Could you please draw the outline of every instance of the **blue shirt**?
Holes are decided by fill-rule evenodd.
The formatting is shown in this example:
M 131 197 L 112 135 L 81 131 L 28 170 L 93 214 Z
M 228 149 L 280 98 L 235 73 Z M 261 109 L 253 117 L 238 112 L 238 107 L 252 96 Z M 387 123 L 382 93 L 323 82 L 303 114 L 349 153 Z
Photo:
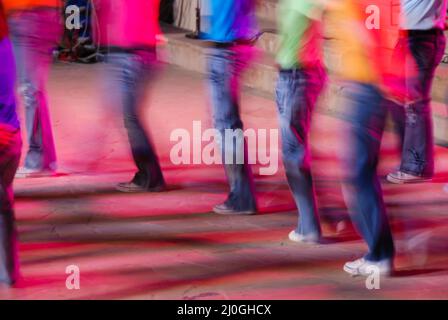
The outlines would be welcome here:
M 401 28 L 405 30 L 429 30 L 434 28 L 443 30 L 446 16 L 447 6 L 447 0 L 401 0 L 402 9 Z
M 208 31 L 202 38 L 216 42 L 231 42 L 237 40 L 247 40 L 253 37 L 257 32 L 255 13 L 255 0 L 209 0 L 210 20 L 210 26 Z

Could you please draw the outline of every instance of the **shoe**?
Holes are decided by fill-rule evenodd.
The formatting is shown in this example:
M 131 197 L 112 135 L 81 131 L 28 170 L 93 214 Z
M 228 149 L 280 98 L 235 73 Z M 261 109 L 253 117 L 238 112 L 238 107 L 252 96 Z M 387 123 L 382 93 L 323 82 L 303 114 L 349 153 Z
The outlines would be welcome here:
M 448 184 L 444 186 L 444 190 L 447 194 L 448 193 Z
M 431 181 L 433 179 L 430 177 L 424 177 L 416 176 L 411 174 L 405 173 L 401 171 L 396 171 L 398 172 L 390 173 L 387 177 L 387 181 L 391 183 L 397 184 L 401 184 L 418 183 Z
M 9 279 L 0 279 L 0 284 L 3 284 L 9 287 L 13 287 L 17 282 L 19 280 L 15 279 L 11 279 L 7 278 Z
M 346 263 L 343 268 L 345 272 L 353 276 L 369 276 L 377 270 L 380 272 L 380 275 L 387 276 L 391 276 L 393 271 L 393 267 L 392 260 L 386 259 L 376 262 L 369 261 L 363 258 L 357 260 Z
M 132 182 L 126 182 L 122 183 L 119 183 L 116 187 L 117 190 L 121 192 L 128 193 L 136 193 L 155 192 L 161 192 L 166 190 L 166 186 L 164 184 L 148 188 L 145 188 L 139 185 Z
M 256 210 L 237 210 L 232 208 L 228 205 L 226 203 L 222 203 L 224 204 L 217 205 L 213 208 L 213 212 L 217 214 L 226 215 L 252 215 L 256 214 Z
M 24 167 L 19 167 L 15 175 L 15 178 L 19 179 L 24 178 L 32 178 L 49 177 L 56 176 L 56 172 L 48 169 L 38 170 L 40 169 L 32 169 Z
M 288 236 L 289 240 L 294 241 L 292 242 L 311 244 L 318 244 L 320 239 L 320 236 L 316 234 L 303 235 L 298 233 L 296 230 L 294 230 L 290 232 Z

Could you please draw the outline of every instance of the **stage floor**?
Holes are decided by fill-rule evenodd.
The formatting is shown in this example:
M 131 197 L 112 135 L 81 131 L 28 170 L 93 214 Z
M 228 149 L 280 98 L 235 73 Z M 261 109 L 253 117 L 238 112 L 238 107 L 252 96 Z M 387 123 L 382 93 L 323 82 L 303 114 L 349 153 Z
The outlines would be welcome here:
M 131 195 L 114 192 L 114 184 L 131 179 L 133 167 L 121 122 L 112 111 L 114 107 L 102 97 L 102 65 L 56 65 L 51 75 L 49 87 L 51 106 L 60 163 L 59 177 L 15 181 L 16 209 L 20 235 L 20 254 L 23 278 L 14 289 L 0 286 L 0 299 L 317 299 L 385 299 L 448 298 L 448 194 L 443 192 L 443 186 L 448 180 L 448 150 L 437 147 L 437 176 L 433 183 L 405 186 L 383 184 L 388 210 L 393 226 L 398 254 L 396 264 L 398 272 L 395 277 L 381 280 L 381 290 L 367 290 L 364 278 L 351 278 L 341 270 L 344 263 L 363 254 L 366 247 L 345 221 L 347 215 L 341 196 L 337 152 L 341 145 L 337 118 L 317 113 L 314 118 L 312 138 L 316 187 L 325 222 L 324 229 L 328 244 L 316 246 L 298 245 L 287 241 L 287 235 L 295 226 L 297 217 L 282 169 L 274 176 L 255 175 L 261 215 L 248 217 L 224 217 L 209 213 L 212 206 L 224 200 L 227 189 L 223 170 L 220 166 L 188 165 L 177 166 L 171 163 L 169 155 L 174 143 L 169 141 L 172 130 L 179 128 L 191 129 L 193 120 L 202 121 L 203 127 L 209 126 L 208 96 L 202 76 L 167 66 L 153 87 L 150 106 L 147 110 L 148 127 L 153 136 L 170 190 L 164 193 Z M 277 127 L 274 101 L 246 90 L 243 96 L 242 111 L 246 127 L 272 129 Z M 386 132 L 380 169 L 382 175 L 395 168 L 398 162 L 394 135 Z M 80 268 L 80 290 L 66 289 L 66 268 L 72 264 Z

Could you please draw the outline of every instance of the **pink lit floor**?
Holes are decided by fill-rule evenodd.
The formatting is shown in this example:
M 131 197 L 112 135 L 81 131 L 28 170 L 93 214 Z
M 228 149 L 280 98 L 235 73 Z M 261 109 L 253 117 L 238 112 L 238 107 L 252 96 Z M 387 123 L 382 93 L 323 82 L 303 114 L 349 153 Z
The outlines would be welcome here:
M 334 299 L 448 298 L 448 195 L 442 191 L 448 179 L 448 150 L 437 147 L 437 176 L 434 182 L 420 185 L 397 186 L 384 183 L 384 191 L 397 245 L 397 276 L 381 280 L 381 290 L 367 291 L 364 278 L 351 278 L 342 271 L 343 262 L 363 255 L 366 247 L 346 222 L 342 233 L 336 233 L 336 222 L 346 217 L 346 211 L 341 197 L 336 153 L 341 144 L 337 119 L 317 113 L 314 118 L 313 141 L 314 169 L 319 200 L 325 219 L 324 229 L 329 244 L 317 246 L 302 246 L 287 241 L 287 235 L 296 225 L 296 213 L 281 167 L 277 175 L 266 177 L 255 175 L 261 215 L 250 217 L 221 217 L 210 213 L 211 207 L 225 199 L 227 187 L 221 166 L 174 166 L 169 159 L 171 130 L 178 128 L 192 129 L 192 120 L 201 120 L 205 128 L 210 122 L 204 81 L 200 76 L 170 67 L 166 68 L 155 84 L 146 117 L 171 190 L 165 193 L 128 195 L 114 192 L 114 184 L 129 179 L 134 171 L 120 119 L 112 115 L 113 106 L 101 97 L 101 65 L 57 65 L 52 72 L 49 86 L 51 105 L 61 173 L 58 177 L 15 181 L 16 209 L 20 235 L 20 252 L 23 280 L 14 288 L 0 287 L 0 298 L 7 299 Z M 247 128 L 276 128 L 275 104 L 272 100 L 246 91 L 243 97 L 242 112 Z M 398 164 L 394 135 L 386 132 L 380 173 L 384 175 Z M 65 268 L 70 265 L 79 266 L 81 273 L 81 290 L 67 290 Z

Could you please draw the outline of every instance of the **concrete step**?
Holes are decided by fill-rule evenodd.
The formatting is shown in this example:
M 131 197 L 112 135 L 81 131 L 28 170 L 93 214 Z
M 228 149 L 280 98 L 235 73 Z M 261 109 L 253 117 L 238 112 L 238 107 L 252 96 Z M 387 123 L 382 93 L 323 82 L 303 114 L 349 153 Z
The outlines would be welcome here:
M 178 66 L 188 70 L 198 72 L 202 74 L 206 74 L 206 55 L 208 49 L 202 41 L 187 39 L 185 36 L 185 31 L 171 26 L 165 26 L 164 31 L 166 39 L 166 45 L 159 48 L 159 59 L 164 62 Z M 275 35 L 269 34 L 265 34 L 257 45 L 259 47 L 257 59 L 253 62 L 250 68 L 244 73 L 243 84 L 248 88 L 253 89 L 264 95 L 274 98 L 276 81 L 278 73 L 273 54 L 278 39 Z M 434 107 L 435 134 L 439 143 L 448 144 L 448 110 L 444 103 L 446 99 L 446 88 L 448 88 L 448 65 L 441 65 L 438 69 L 435 79 L 433 91 Z M 320 101 L 319 110 L 327 114 L 332 114 L 336 116 L 340 113 L 338 109 L 341 104 L 337 102 L 340 97 L 340 87 L 334 80 L 330 82 Z M 338 55 L 332 50 L 331 39 L 326 44 L 325 54 L 327 67 L 331 77 L 334 70 L 338 63 Z
M 256 46 L 265 52 L 269 53 L 271 55 L 275 55 L 279 48 L 280 42 L 280 38 L 277 32 L 277 23 L 272 21 L 260 18 L 258 21 L 259 28 L 263 33 L 259 38 L 256 44 Z
M 164 26 L 164 33 L 167 40 L 166 45 L 159 49 L 159 59 L 164 62 L 176 65 L 184 68 L 188 70 L 198 72 L 204 74 L 206 71 L 206 56 L 208 48 L 203 42 L 196 40 L 192 40 L 185 37 L 185 31 L 169 26 Z M 277 75 L 277 71 L 273 55 L 265 52 L 261 49 L 257 51 L 257 57 L 250 68 L 245 72 L 244 79 L 244 85 L 250 88 L 258 90 L 266 94 L 272 95 L 274 91 L 274 86 Z

